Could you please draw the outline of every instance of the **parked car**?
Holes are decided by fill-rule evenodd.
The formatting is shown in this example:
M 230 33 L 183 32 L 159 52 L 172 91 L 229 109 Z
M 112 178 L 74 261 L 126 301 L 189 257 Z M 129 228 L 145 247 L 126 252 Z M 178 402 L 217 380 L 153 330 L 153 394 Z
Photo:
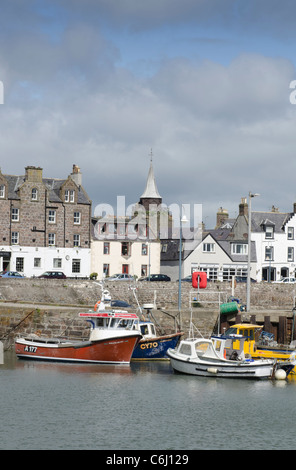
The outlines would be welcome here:
M 3 271 L 0 273 L 0 277 L 3 278 L 23 278 L 26 277 L 17 272 L 11 271 Z
M 236 282 L 247 282 L 247 277 L 245 276 L 236 276 L 235 278 Z M 254 283 L 258 282 L 252 278 L 250 278 L 250 281 Z
M 159 281 L 166 282 L 171 281 L 171 278 L 168 276 L 164 274 L 152 274 L 149 276 L 147 276 L 139 279 L 139 281 Z
M 38 278 L 55 279 L 66 279 L 66 275 L 62 272 L 56 271 L 48 271 L 42 274 L 43 275 L 38 276 Z
M 190 282 L 191 284 L 192 280 L 192 275 L 189 275 L 181 279 L 181 282 Z M 179 282 L 179 279 L 176 281 Z
M 282 283 L 295 283 L 296 281 L 296 279 L 293 277 L 287 277 L 283 278 L 280 280 L 275 282 Z
M 134 277 L 131 275 L 124 273 L 120 273 L 122 274 L 116 274 L 107 278 L 106 277 L 106 281 L 130 281 L 134 280 Z
M 111 300 L 111 306 L 114 307 L 127 308 L 131 307 L 131 305 L 124 301 L 118 300 Z

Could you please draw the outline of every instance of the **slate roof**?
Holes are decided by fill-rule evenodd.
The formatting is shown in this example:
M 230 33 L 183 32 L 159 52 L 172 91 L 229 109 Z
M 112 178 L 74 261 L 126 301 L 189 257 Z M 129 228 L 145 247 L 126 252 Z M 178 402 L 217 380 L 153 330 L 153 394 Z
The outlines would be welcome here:
M 203 233 L 202 241 L 204 241 L 209 235 L 218 243 L 221 248 L 229 257 L 233 262 L 242 263 L 247 263 L 247 255 L 239 255 L 231 253 L 231 241 L 227 239 L 231 229 L 219 228 L 217 229 L 209 230 Z M 169 240 L 161 240 L 162 247 L 166 244 L 166 251 L 161 250 L 161 261 L 179 261 L 179 239 L 171 239 Z M 256 247 L 255 242 L 251 242 L 251 262 L 257 262 Z M 186 259 L 192 252 L 192 249 L 188 250 L 185 249 L 182 254 L 182 260 Z
M 248 226 L 248 216 L 238 216 L 236 219 L 226 219 L 220 227 L 215 229 L 209 230 L 203 232 L 203 242 L 209 234 L 218 243 L 220 247 L 228 256 L 233 262 L 240 263 L 247 263 L 248 259 L 248 255 L 239 255 L 231 253 L 231 243 L 236 242 L 247 242 L 247 238 L 242 237 L 239 239 L 234 237 L 243 234 L 239 233 Z M 264 232 L 267 226 L 272 226 L 275 233 L 282 233 L 286 224 L 294 214 L 293 212 L 265 211 L 252 211 L 251 228 L 252 232 L 254 233 Z M 174 239 L 161 240 L 162 246 L 166 245 L 166 251 L 161 250 L 161 261 L 173 261 L 177 262 L 179 259 L 179 238 Z M 251 244 L 251 262 L 257 262 L 256 243 L 252 241 Z M 187 258 L 193 250 L 184 250 L 182 254 L 182 260 Z
M 50 202 L 62 203 L 63 202 L 59 195 L 60 193 L 61 186 L 65 183 L 66 179 L 42 178 L 43 183 L 49 191 L 48 197 Z M 3 174 L 8 183 L 8 199 L 12 199 L 16 200 L 20 199 L 18 192 L 18 190 L 25 180 L 25 176 L 9 175 Z M 91 204 L 91 202 L 82 186 L 78 186 L 78 197 L 77 202 L 80 204 Z
M 274 227 L 274 231 L 279 233 L 283 231 L 283 227 L 294 214 L 292 213 L 270 212 L 252 212 L 252 232 L 260 232 L 264 231 L 264 225 L 270 225 Z

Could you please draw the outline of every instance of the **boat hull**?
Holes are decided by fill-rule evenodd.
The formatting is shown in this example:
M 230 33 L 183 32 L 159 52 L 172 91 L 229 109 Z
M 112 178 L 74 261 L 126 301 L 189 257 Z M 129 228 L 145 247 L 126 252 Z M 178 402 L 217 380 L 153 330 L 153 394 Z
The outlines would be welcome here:
M 117 337 L 95 341 L 81 341 L 73 342 L 69 341 L 59 342 L 43 342 L 36 340 L 29 340 L 22 338 L 15 341 L 15 351 L 18 358 L 22 359 L 45 360 L 67 362 L 107 363 L 117 364 L 130 363 L 131 357 L 135 346 L 139 339 L 139 335 L 133 335 L 126 337 Z
M 183 333 L 175 333 L 177 334 L 168 335 L 147 339 L 142 338 L 138 343 L 133 352 L 132 357 L 132 361 L 139 360 L 169 360 L 167 353 L 168 349 L 170 348 L 174 349 L 177 345 Z
M 218 361 L 216 362 L 210 362 L 206 361 L 202 363 L 198 361 L 181 359 L 175 356 L 173 352 L 168 351 L 168 355 L 170 359 L 172 368 L 176 372 L 191 375 L 209 377 L 238 378 L 248 378 L 252 379 L 267 378 L 271 377 L 273 372 L 273 363 L 269 361 L 264 364 L 258 364 L 258 361 L 247 363 L 235 362 L 231 364 Z

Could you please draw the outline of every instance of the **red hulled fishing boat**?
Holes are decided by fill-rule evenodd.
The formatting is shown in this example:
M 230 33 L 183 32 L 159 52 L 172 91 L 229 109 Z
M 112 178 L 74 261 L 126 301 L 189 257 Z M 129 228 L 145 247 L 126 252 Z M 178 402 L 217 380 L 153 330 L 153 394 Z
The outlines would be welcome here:
M 135 347 L 142 336 L 137 327 L 138 317 L 135 313 L 130 313 L 125 311 L 106 309 L 103 300 L 99 304 L 99 308 L 85 313 L 79 313 L 79 317 L 87 320 L 91 325 L 91 329 L 89 339 L 84 341 L 56 338 L 50 338 L 34 335 L 19 338 L 15 340 L 15 351 L 18 358 L 25 359 L 33 359 L 57 361 L 97 363 L 129 363 Z

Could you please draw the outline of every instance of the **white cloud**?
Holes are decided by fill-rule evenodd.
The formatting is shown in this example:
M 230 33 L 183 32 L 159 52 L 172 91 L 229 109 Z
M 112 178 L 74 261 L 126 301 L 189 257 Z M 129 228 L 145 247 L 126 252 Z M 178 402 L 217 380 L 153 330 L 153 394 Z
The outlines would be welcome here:
M 137 201 L 145 186 L 149 163 L 150 147 L 154 154 L 154 165 L 158 188 L 166 203 L 202 203 L 210 210 L 222 206 L 235 211 L 241 198 L 251 190 L 261 193 L 260 202 L 256 201 L 263 209 L 275 205 L 290 211 L 296 195 L 294 189 L 294 168 L 296 107 L 289 102 L 289 82 L 296 77 L 292 58 L 268 56 L 243 50 L 229 63 L 194 58 L 176 57 L 169 60 L 165 54 L 153 76 L 142 77 L 118 65 L 122 53 L 119 46 L 96 25 L 95 11 L 102 23 L 107 14 L 109 21 L 119 21 L 120 9 L 114 12 L 115 2 L 84 2 L 84 14 L 79 15 L 82 3 L 72 2 L 60 2 L 66 18 L 63 28 L 52 9 L 39 11 L 36 15 L 27 15 L 28 25 L 16 23 L 14 34 L 6 28 L 7 36 L 0 33 L 0 77 L 5 87 L 5 104 L 0 106 L 0 127 L 1 167 L 3 172 L 21 174 L 28 163 L 43 166 L 45 176 L 66 177 L 71 171 L 73 163 L 79 164 L 83 175 L 83 183 L 95 205 L 99 203 L 115 204 L 117 195 L 125 195 L 129 204 Z M 178 10 L 183 4 L 182 23 L 188 14 L 199 11 L 202 17 L 218 22 L 216 14 L 212 16 L 211 7 L 201 11 L 204 2 L 176 2 L 177 10 L 161 21 L 177 21 Z M 126 6 L 125 15 L 132 11 L 131 20 L 144 21 L 146 15 L 152 21 L 158 11 L 166 6 L 165 0 L 156 6 L 150 2 L 146 5 L 146 11 L 140 11 L 131 1 L 119 3 Z M 148 51 L 143 58 L 148 61 L 154 59 L 154 51 Z M 234 18 L 224 13 L 220 26 L 228 19 L 232 24 Z M 246 22 L 252 16 L 250 10 L 239 20 Z M 216 214 L 206 214 L 206 222 L 214 220 Z M 234 2 L 223 3 L 230 8 Z M 12 10 L 5 15 L 12 16 Z

